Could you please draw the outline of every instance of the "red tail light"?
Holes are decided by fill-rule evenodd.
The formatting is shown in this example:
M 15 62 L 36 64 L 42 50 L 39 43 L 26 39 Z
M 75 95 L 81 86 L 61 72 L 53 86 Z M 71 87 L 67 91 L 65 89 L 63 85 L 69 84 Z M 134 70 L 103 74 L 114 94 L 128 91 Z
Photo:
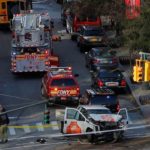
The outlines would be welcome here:
M 76 88 L 77 93 L 80 93 L 80 88 Z
M 84 40 L 84 39 L 81 35 L 80 42 L 83 42 Z
M 98 80 L 98 86 L 100 87 L 104 86 L 104 83 L 100 80 Z
M 96 64 L 100 62 L 101 61 L 97 59 L 93 59 L 92 62 L 94 64 Z
M 117 59 L 114 58 L 112 61 L 112 63 L 117 63 Z
M 116 108 L 117 113 L 118 111 L 119 113 L 120 108 L 119 101 Z
M 121 82 L 121 86 L 126 86 L 126 81 L 123 79 Z
M 47 51 L 46 49 L 45 54 L 48 55 L 48 50 Z

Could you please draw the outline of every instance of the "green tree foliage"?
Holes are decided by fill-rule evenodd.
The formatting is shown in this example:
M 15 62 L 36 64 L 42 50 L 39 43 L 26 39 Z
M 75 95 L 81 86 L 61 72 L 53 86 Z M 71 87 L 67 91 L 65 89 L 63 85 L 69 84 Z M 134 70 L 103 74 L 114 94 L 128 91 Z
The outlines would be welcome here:
M 126 35 L 128 40 L 129 45 L 131 50 L 135 50 L 139 51 L 150 52 L 150 37 L 149 39 L 150 35 L 150 9 L 149 5 L 144 5 L 141 10 L 141 14 L 139 18 L 133 20 L 129 20 L 127 23 L 127 27 L 128 31 Z

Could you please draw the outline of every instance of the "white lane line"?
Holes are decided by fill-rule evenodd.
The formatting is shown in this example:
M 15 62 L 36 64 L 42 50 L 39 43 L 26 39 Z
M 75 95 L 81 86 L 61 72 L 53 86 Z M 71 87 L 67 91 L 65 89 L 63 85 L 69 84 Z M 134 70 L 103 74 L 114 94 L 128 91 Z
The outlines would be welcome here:
M 50 122 L 52 126 L 52 129 L 55 130 L 59 130 L 58 124 L 57 121 L 54 121 Z
M 8 128 L 10 135 L 16 135 L 15 129 L 10 127 Z
M 24 129 L 25 133 L 30 133 L 31 131 L 29 125 L 26 124 L 22 125 L 26 127 L 22 129 Z
M 43 125 L 42 122 L 38 122 L 40 123 L 36 123 L 38 131 L 44 131 Z

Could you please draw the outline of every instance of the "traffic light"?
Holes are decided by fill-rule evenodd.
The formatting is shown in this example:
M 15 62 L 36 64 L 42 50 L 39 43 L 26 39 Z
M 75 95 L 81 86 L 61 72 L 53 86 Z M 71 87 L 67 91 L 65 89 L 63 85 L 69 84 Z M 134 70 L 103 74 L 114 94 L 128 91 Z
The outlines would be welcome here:
M 45 105 L 44 118 L 44 124 L 49 124 L 50 122 L 50 111 L 46 103 Z
M 133 81 L 136 82 L 137 82 L 137 70 L 138 66 L 133 66 Z
M 137 82 L 141 82 L 143 78 L 143 68 L 139 66 L 138 65 L 137 72 Z
M 141 82 L 143 79 L 143 72 L 142 61 L 138 59 L 136 60 L 136 64 L 133 68 L 133 81 L 136 82 Z
M 150 61 L 145 61 L 145 65 L 144 76 L 144 81 L 146 82 L 150 81 Z

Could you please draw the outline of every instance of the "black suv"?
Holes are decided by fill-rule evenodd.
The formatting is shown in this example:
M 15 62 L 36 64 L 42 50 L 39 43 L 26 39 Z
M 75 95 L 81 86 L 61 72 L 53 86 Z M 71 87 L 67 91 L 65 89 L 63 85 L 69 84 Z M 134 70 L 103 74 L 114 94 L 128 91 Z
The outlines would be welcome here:
M 116 90 L 116 92 L 120 91 L 121 93 L 121 91 L 126 92 L 126 90 L 127 84 L 125 79 L 123 75 L 120 70 L 117 69 L 113 70 L 104 69 L 100 69 L 99 72 L 95 73 L 92 74 L 92 87 L 97 88 L 109 88 L 115 90 Z
M 80 48 L 81 53 L 82 52 L 89 51 L 90 48 L 95 47 L 102 46 L 106 46 L 108 44 L 107 39 L 106 33 L 105 32 L 103 28 L 98 26 L 81 26 L 80 29 L 79 35 L 77 39 L 77 44 Z
M 120 110 L 120 106 L 119 101 L 116 94 L 110 89 L 104 88 L 106 89 L 87 89 L 80 99 L 79 100 L 80 104 L 95 105 L 103 105 L 110 109 L 112 113 L 115 113 L 119 111 Z

